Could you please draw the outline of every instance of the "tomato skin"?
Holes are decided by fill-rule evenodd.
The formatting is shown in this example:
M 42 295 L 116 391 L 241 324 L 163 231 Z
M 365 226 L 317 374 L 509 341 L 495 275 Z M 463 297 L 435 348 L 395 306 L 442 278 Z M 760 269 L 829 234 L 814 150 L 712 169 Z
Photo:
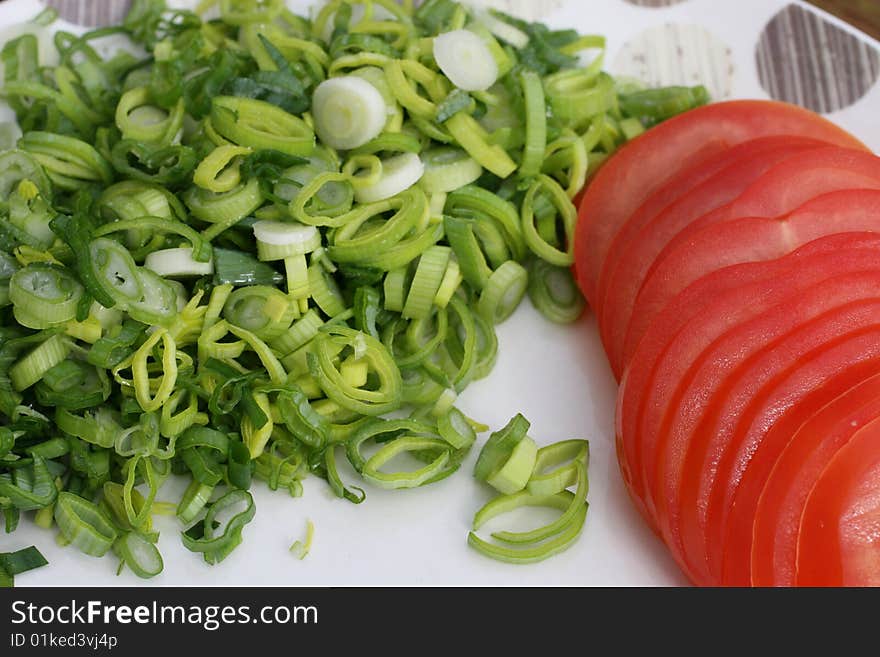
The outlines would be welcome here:
M 836 235 L 814 241 L 786 257 L 766 263 L 749 263 L 721 270 L 691 286 L 671 303 L 646 335 L 623 378 L 619 392 L 616 419 L 616 436 L 626 482 L 633 496 L 641 500 L 647 500 L 642 473 L 643 448 L 640 421 L 649 406 L 666 404 L 686 369 L 683 363 L 692 361 L 715 337 L 789 298 L 790 294 L 810 287 L 837 274 L 871 268 L 876 261 L 876 248 L 880 248 L 880 234 L 860 233 Z M 781 288 L 773 283 L 780 278 L 790 281 L 790 288 Z M 658 379 L 657 368 L 665 359 L 665 369 Z M 644 514 L 651 517 L 653 511 L 643 502 Z M 669 369 L 670 364 L 682 367 Z
M 596 291 L 599 275 L 609 248 L 619 229 L 645 199 L 679 172 L 742 142 L 773 135 L 800 135 L 847 147 L 868 150 L 862 143 L 832 123 L 807 110 L 786 103 L 747 100 L 718 103 L 699 108 L 666 121 L 624 146 L 598 172 L 583 196 L 574 245 L 579 285 L 591 304 L 597 304 Z
M 740 262 L 772 258 L 790 250 L 802 241 L 791 240 L 791 247 L 784 251 L 784 236 L 777 235 L 766 244 L 748 233 L 748 228 L 742 228 L 742 234 L 736 233 L 734 220 L 761 219 L 787 221 L 811 200 L 833 192 L 855 190 L 880 190 L 880 158 L 856 151 L 829 148 L 811 151 L 778 164 L 752 185 L 735 201 L 696 220 L 674 237 L 655 259 L 636 298 L 621 345 L 621 350 L 626 351 L 626 345 L 635 345 L 654 317 L 670 299 L 692 282 L 715 269 Z M 851 230 L 872 230 L 867 228 L 841 226 L 837 231 L 814 229 L 815 236 Z M 756 223 L 772 234 L 773 220 Z M 618 338 L 625 331 L 619 326 Z M 733 232 L 718 232 L 728 228 Z
M 626 145 L 599 170 L 579 201 L 579 221 L 575 231 L 573 274 L 597 316 L 602 341 L 620 386 L 615 415 L 616 451 L 629 495 L 694 583 L 714 586 L 771 583 L 826 585 L 880 583 L 880 333 L 880 160 L 852 137 L 810 112 L 776 102 L 742 101 L 709 106 L 672 119 Z
M 684 376 L 673 378 L 678 382 L 667 402 L 656 407 L 648 406 L 641 420 L 642 448 L 642 472 L 649 503 L 654 503 L 654 511 L 667 542 L 674 551 L 679 551 L 680 531 L 674 509 L 666 509 L 660 491 L 663 456 L 667 458 L 667 471 L 674 463 L 676 476 L 696 476 L 702 481 L 714 477 L 719 456 L 731 441 L 730 423 L 712 426 L 728 430 L 717 435 L 699 431 L 701 424 L 717 405 L 725 401 L 742 365 L 760 361 L 766 353 L 767 345 L 783 339 L 803 326 L 821 319 L 824 314 L 874 296 L 880 288 L 880 261 L 872 269 L 829 279 L 796 294 L 789 293 L 789 298 L 720 335 L 685 364 L 660 362 L 657 369 L 659 381 L 663 365 L 686 368 Z M 714 569 L 711 560 L 695 559 L 687 562 L 698 582 L 720 582 L 720 568 Z M 694 437 L 712 442 L 708 458 L 683 466 Z M 698 513 L 705 513 L 710 492 L 705 487 L 698 491 L 693 503 Z M 811 338 L 813 345 L 829 336 L 826 329 Z M 679 494 L 673 485 L 679 481 L 670 479 L 667 484 L 672 498 Z M 731 420 L 737 420 L 735 408 Z M 687 338 L 684 342 L 701 343 Z
M 880 524 L 880 422 L 873 422 L 858 433 L 834 455 L 810 493 L 802 515 L 798 540 L 796 586 L 880 586 L 880 552 L 877 541 Z
M 689 536 L 697 550 L 707 560 L 714 579 L 725 585 L 748 586 L 751 580 L 751 539 L 758 499 L 773 466 L 793 434 L 814 412 L 877 371 L 880 360 L 880 299 L 853 304 L 799 329 L 740 369 L 723 402 L 723 412 L 697 430 L 686 459 L 696 459 L 684 465 L 685 477 L 677 500 L 683 528 L 681 537 Z M 726 421 L 734 425 L 734 430 L 726 432 L 727 441 L 706 440 L 702 429 L 725 428 Z M 711 471 L 691 468 L 707 456 L 706 443 L 716 445 L 711 457 L 715 465 Z M 700 497 L 704 525 L 700 528 L 689 504 L 694 495 Z
M 787 137 L 770 137 L 742 144 L 710 162 L 709 167 L 699 166 L 697 174 L 688 173 L 687 180 L 674 180 L 668 187 L 679 185 L 683 189 L 678 198 L 649 216 L 643 207 L 633 215 L 617 236 L 604 264 L 598 290 L 602 301 L 595 310 L 600 319 L 601 336 L 614 372 L 619 379 L 626 362 L 623 350 L 626 326 L 641 285 L 662 247 L 691 222 L 735 200 L 753 183 L 776 164 L 810 150 L 829 146 L 815 140 Z M 704 178 L 707 168 L 715 174 Z M 696 177 L 698 184 L 689 184 Z
M 880 374 L 876 374 L 848 391 L 817 412 L 794 433 L 768 476 L 759 499 L 752 530 L 751 559 L 751 584 L 755 586 L 794 586 L 796 582 L 797 544 L 801 517 L 809 494 L 822 472 L 833 457 L 862 428 L 880 418 Z

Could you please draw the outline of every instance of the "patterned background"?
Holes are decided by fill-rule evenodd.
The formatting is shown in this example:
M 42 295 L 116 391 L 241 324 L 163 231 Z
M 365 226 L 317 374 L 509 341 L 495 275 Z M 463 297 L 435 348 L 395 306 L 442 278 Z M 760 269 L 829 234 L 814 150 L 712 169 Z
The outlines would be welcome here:
M 797 103 L 822 113 L 839 111 L 854 104 L 876 85 L 880 71 L 880 55 L 875 44 L 839 27 L 822 16 L 795 3 L 782 8 L 765 26 L 755 48 L 754 61 L 761 86 L 772 98 Z M 658 22 L 658 25 L 636 35 L 624 44 L 613 63 L 614 72 L 628 74 L 654 84 L 706 84 L 716 99 L 730 97 L 736 70 L 732 49 L 720 38 L 699 25 Z M 47 4 L 56 7 L 64 18 L 80 25 L 89 26 L 107 25 L 121 21 L 131 0 L 46 0 Z M 482 0 L 530 19 L 540 19 L 565 3 L 561 0 Z M 661 14 L 665 8 L 691 0 L 623 0 L 648 11 Z

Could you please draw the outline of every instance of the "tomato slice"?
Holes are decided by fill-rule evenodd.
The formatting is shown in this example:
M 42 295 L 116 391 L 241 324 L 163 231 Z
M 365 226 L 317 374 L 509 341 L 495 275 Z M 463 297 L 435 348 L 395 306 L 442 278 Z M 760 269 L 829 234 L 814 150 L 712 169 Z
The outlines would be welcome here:
M 751 584 L 757 586 L 794 586 L 796 582 L 797 543 L 801 517 L 809 494 L 822 472 L 839 449 L 849 442 L 853 435 L 880 416 L 880 373 L 854 387 L 821 409 L 799 428 L 791 438 L 774 465 L 761 493 L 755 515 L 752 531 L 751 558 Z
M 791 218 L 805 227 L 821 223 L 816 217 L 808 220 L 795 211 L 811 200 L 825 194 L 846 190 L 880 190 L 880 158 L 853 150 L 829 148 L 810 151 L 779 164 L 746 190 L 737 200 L 694 221 L 667 244 L 652 265 L 638 294 L 631 313 L 626 319 L 628 327 L 619 326 L 616 338 L 626 335 L 617 345 L 623 352 L 626 344 L 635 345 L 652 319 L 672 297 L 693 281 L 716 269 L 736 263 L 778 257 L 802 241 L 787 239 L 787 232 L 793 229 Z M 752 222 L 764 227 L 766 243 L 748 233 L 753 226 L 729 222 L 740 218 L 769 219 L 764 222 Z M 835 209 L 835 216 L 844 219 L 853 215 L 848 205 Z M 815 236 L 850 230 L 874 229 L 842 227 L 838 230 L 814 230 Z M 842 202 L 842 197 L 836 197 L 836 202 Z
M 636 344 L 652 319 L 672 297 L 697 279 L 716 269 L 737 263 L 778 257 L 789 250 L 787 236 L 790 220 L 802 218 L 796 211 L 810 201 L 833 192 L 880 189 L 880 158 L 858 151 L 834 148 L 809 151 L 778 164 L 747 189 L 738 199 L 694 221 L 666 244 L 651 266 L 628 317 L 623 346 Z M 770 241 L 766 243 L 752 238 L 748 233 L 754 227 L 747 220 L 762 226 Z M 844 205 L 834 214 L 842 218 L 851 217 L 848 205 Z M 826 235 L 836 231 L 826 230 L 819 233 Z M 741 226 L 742 235 L 733 227 Z M 807 224 L 815 224 L 817 220 L 812 218 Z M 740 224 L 734 222 L 741 219 L 747 223 Z
M 880 551 L 877 540 L 880 523 L 880 422 L 873 422 L 858 433 L 836 453 L 810 493 L 802 515 L 798 540 L 796 585 L 801 586 L 880 586 Z
M 711 583 L 746 587 L 750 584 L 751 535 L 758 499 L 772 467 L 793 434 L 814 412 L 877 371 L 880 360 L 880 298 L 846 305 L 798 329 L 743 363 L 708 405 L 709 410 L 690 438 L 683 462 L 674 463 L 678 470 L 669 469 L 657 480 L 664 486 L 667 503 L 678 508 L 667 517 L 671 523 L 678 519 L 681 544 L 688 559 L 707 563 Z
M 619 378 L 625 363 L 621 353 L 625 335 L 625 327 L 642 283 L 656 257 L 670 240 L 693 221 L 714 210 L 735 200 L 753 183 L 776 164 L 792 156 L 827 145 L 813 140 L 784 137 L 773 137 L 745 143 L 715 158 L 713 165 L 720 160 L 728 164 L 695 186 L 678 179 L 669 185 L 681 185 L 681 194 L 677 199 L 651 216 L 645 216 L 644 205 L 633 216 L 619 233 L 606 259 L 597 294 L 602 300 L 594 310 L 600 318 L 600 331 L 613 370 Z
M 684 197 L 734 167 L 741 166 L 748 162 L 761 161 L 779 151 L 783 151 L 783 159 L 790 152 L 830 145 L 810 138 L 788 135 L 764 137 L 739 144 L 680 172 L 649 196 L 635 212 L 625 221 L 610 246 L 601 270 L 597 290 L 597 307 L 593 309 L 598 313 L 603 310 L 609 278 L 618 265 L 621 259 L 627 257 L 635 239 L 644 226 L 654 221 L 657 216 L 668 211 Z M 774 156 L 773 163 L 777 162 L 780 156 Z
M 872 329 L 841 341 L 833 348 L 815 355 L 814 359 L 802 365 L 769 395 L 753 402 L 753 415 L 747 431 L 733 439 L 737 451 L 726 454 L 709 503 L 709 559 L 721 565 L 721 584 L 728 586 L 749 586 L 751 582 L 751 546 L 758 501 L 772 469 L 791 437 L 816 411 L 859 383 L 877 373 L 880 362 L 880 329 L 876 324 Z M 875 321 L 880 322 L 880 304 L 874 304 Z M 853 330 L 855 324 L 840 327 L 840 334 Z
M 880 234 L 833 235 L 814 242 L 779 260 L 745 264 L 721 270 L 699 281 L 673 300 L 642 341 L 623 378 L 618 396 L 616 431 L 621 469 L 631 494 L 646 517 L 652 518 L 653 507 L 645 491 L 643 472 L 644 447 L 641 420 L 647 415 L 659 423 L 688 367 L 711 342 L 727 331 L 784 302 L 795 294 L 827 279 L 850 272 L 869 270 L 876 266 Z M 780 286 L 778 280 L 785 280 L 788 284 Z
M 778 135 L 800 135 L 843 146 L 867 150 L 858 140 L 830 122 L 811 112 L 795 106 L 771 101 L 732 101 L 709 105 L 686 113 L 662 123 L 626 145 L 603 166 L 591 182 L 580 203 L 580 214 L 575 239 L 576 272 L 581 289 L 591 303 L 596 304 L 596 286 L 608 250 L 621 227 L 649 196 L 681 172 L 738 144 L 765 136 Z
M 719 455 L 730 441 L 737 410 L 735 404 L 740 398 L 733 398 L 734 408 L 723 418 L 731 421 L 728 426 L 720 422 L 711 426 L 721 428 L 717 435 L 701 431 L 701 424 L 717 409 L 727 411 L 724 405 L 741 368 L 767 349 L 768 344 L 781 340 L 801 326 L 818 320 L 827 313 L 875 295 L 880 284 L 880 262 L 870 270 L 832 278 L 799 293 L 789 293 L 788 299 L 713 339 L 695 358 L 673 364 L 668 356 L 659 362 L 655 375 L 657 382 L 671 369 L 685 369 L 684 377 L 679 378 L 674 392 L 662 406 L 647 405 L 639 426 L 642 448 L 642 473 L 648 500 L 653 501 L 660 528 L 672 548 L 676 549 L 681 530 L 660 495 L 660 475 L 666 475 L 672 495 L 680 493 L 674 486 L 685 476 L 694 477 L 699 484 L 712 478 L 717 468 Z M 718 581 L 721 573 L 709 572 L 706 560 L 695 559 L 687 562 L 697 581 Z M 706 514 L 709 488 L 692 486 L 699 491 L 693 498 L 699 506 L 698 515 Z M 692 441 L 705 443 L 705 458 L 693 458 L 685 464 Z M 684 537 L 688 547 L 697 543 L 706 533 L 698 530 Z M 686 336 L 675 342 L 698 344 L 704 341 Z M 826 330 L 817 339 L 832 339 Z

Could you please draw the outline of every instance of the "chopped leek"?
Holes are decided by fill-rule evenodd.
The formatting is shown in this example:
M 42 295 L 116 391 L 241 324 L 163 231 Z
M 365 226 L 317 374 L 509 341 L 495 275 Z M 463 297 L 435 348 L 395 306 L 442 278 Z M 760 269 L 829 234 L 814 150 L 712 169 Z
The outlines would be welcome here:
M 313 99 L 316 128 L 318 135 L 322 142 L 333 148 L 348 150 L 360 147 L 379 135 L 387 120 L 387 107 L 381 94 L 373 85 L 360 77 L 349 76 L 325 81 L 317 88 Z
M 254 513 L 253 480 L 300 495 L 307 475 L 322 477 L 336 495 L 355 504 L 366 492 L 343 481 L 337 461 L 343 451 L 361 479 L 384 489 L 410 488 L 439 482 L 459 470 L 484 428 L 455 408 L 470 383 L 490 375 L 499 351 L 495 325 L 513 314 L 527 291 L 534 305 L 552 322 L 573 322 L 585 306 L 570 276 L 576 198 L 593 170 L 622 144 L 656 123 L 707 100 L 705 89 L 620 87 L 602 68 L 602 53 L 581 67 L 578 52 L 604 49 L 604 39 L 529 23 L 450 0 L 331 0 L 310 19 L 295 16 L 280 0 L 209 0 L 194 11 L 168 9 L 164 0 L 135 0 L 123 25 L 49 39 L 54 12 L 46 10 L 0 49 L 4 98 L 16 115 L 15 147 L 0 151 L 0 495 L 7 532 L 30 510 L 41 528 L 57 524 L 61 541 L 97 557 L 112 550 L 137 577 L 156 577 L 164 567 L 151 517 L 172 508 L 158 497 L 167 478 L 183 475 L 189 482 L 175 508 L 185 546 L 214 565 L 234 551 Z M 538 448 L 522 415 L 489 438 L 477 461 L 475 476 L 506 494 L 480 512 L 476 523 L 519 505 L 559 508 L 559 519 L 531 532 L 498 532 L 491 544 L 472 533 L 470 544 L 488 555 L 514 562 L 537 561 L 572 544 L 586 516 L 586 442 L 572 441 Z M 0 555 L 0 585 L 43 561 L 27 551 Z M 146 57 L 98 52 L 93 40 L 123 32 L 146 51 Z M 305 556 L 312 527 L 292 551 Z
M 438 66 L 454 85 L 466 91 L 486 91 L 497 81 L 499 73 L 498 66 L 488 46 L 477 34 L 464 29 L 459 29 L 436 36 L 433 45 L 433 54 Z

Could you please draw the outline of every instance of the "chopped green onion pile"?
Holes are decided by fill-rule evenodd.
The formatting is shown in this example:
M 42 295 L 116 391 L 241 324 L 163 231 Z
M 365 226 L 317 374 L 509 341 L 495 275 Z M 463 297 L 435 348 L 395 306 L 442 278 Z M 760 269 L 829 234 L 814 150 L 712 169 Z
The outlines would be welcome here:
M 168 510 L 159 490 L 171 474 L 191 481 L 176 509 L 184 545 L 213 565 L 239 545 L 256 508 L 249 490 L 255 478 L 298 497 L 308 473 L 324 478 L 338 497 L 361 503 L 365 490 L 339 477 L 339 458 L 346 458 L 367 483 L 386 488 L 411 488 L 443 480 L 459 468 L 482 428 L 454 407 L 465 387 L 491 372 L 498 349 L 494 326 L 511 315 L 526 293 L 550 321 L 573 322 L 585 305 L 571 280 L 574 199 L 603 160 L 646 127 L 707 100 L 703 88 L 650 90 L 617 83 L 602 70 L 604 39 L 523 22 L 497 12 L 472 12 L 454 1 L 331 0 L 308 19 L 292 14 L 281 0 L 208 0 L 198 10 L 220 12 L 217 19 L 166 7 L 163 0 L 136 0 L 123 25 L 77 35 L 62 31 L 53 36 L 59 65 L 41 67 L 37 36 L 27 33 L 3 45 L 4 97 L 16 114 L 23 136 L 0 156 L 0 499 L 8 532 L 27 511 L 41 527 L 58 526 L 59 540 L 95 557 L 112 552 L 139 577 L 154 577 L 163 567 L 151 518 Z M 536 478 L 529 466 L 548 458 L 522 431 L 508 456 L 503 448 L 478 467 L 505 494 L 482 517 L 519 505 L 540 504 L 563 509 L 561 524 L 507 542 L 550 544 L 512 556 L 501 547 L 481 550 L 521 562 L 562 549 L 576 537 L 585 515 L 585 464 Z M 128 35 L 142 54 L 99 55 L 99 38 Z M 4 578 L 38 564 L 4 555 Z M 391 462 L 404 453 L 418 460 L 418 468 L 397 472 Z M 55 18 L 49 9 L 35 20 L 44 27 Z

